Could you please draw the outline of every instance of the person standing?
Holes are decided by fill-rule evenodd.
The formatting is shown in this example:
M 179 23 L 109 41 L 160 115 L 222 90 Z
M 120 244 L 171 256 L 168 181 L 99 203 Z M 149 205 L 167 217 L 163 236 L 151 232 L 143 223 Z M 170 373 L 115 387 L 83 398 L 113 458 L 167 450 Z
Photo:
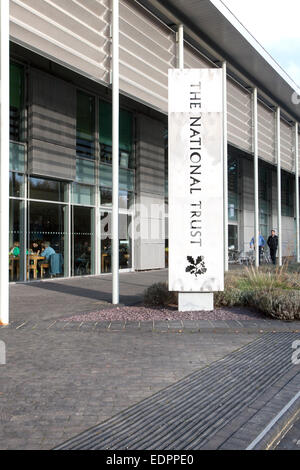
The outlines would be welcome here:
M 259 264 L 261 264 L 261 260 L 262 256 L 263 248 L 266 244 L 264 237 L 260 234 L 259 235 Z M 254 248 L 255 250 L 255 240 L 253 236 L 250 242 L 250 248 L 252 249 Z
M 276 254 L 278 246 L 278 237 L 276 234 L 275 230 L 273 229 L 271 232 L 271 234 L 268 239 L 267 242 L 270 252 L 270 256 L 272 260 L 273 265 L 276 265 Z

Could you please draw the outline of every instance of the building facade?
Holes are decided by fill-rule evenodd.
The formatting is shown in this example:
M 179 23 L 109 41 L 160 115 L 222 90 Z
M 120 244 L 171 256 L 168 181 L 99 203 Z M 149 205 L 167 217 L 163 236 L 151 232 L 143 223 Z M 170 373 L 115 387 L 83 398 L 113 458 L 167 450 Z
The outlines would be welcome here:
M 168 240 L 168 154 L 167 85 L 168 69 L 178 67 L 178 24 L 183 24 L 185 33 L 184 64 L 185 68 L 206 68 L 227 66 L 227 100 L 228 182 L 228 250 L 247 251 L 254 232 L 255 212 L 255 143 L 258 150 L 258 204 L 259 229 L 264 238 L 281 224 L 282 256 L 297 256 L 297 203 L 299 199 L 296 171 L 299 154 L 298 123 L 300 119 L 300 105 L 293 102 L 297 88 L 261 54 L 259 48 L 247 42 L 243 32 L 233 33 L 231 20 L 218 7 L 218 2 L 206 0 L 198 3 L 196 14 L 211 22 L 211 29 L 216 33 L 213 22 L 218 21 L 221 32 L 218 43 L 193 17 L 190 7 L 193 2 L 120 0 L 120 134 L 119 157 L 120 180 L 119 195 L 119 265 L 122 270 L 158 269 L 167 266 Z M 107 273 L 111 271 L 112 150 L 111 45 L 111 0 L 10 0 L 10 134 L 9 209 L 9 281 L 33 280 L 46 277 L 51 273 L 64 277 Z M 234 34 L 238 34 L 241 49 L 251 48 L 254 63 L 262 66 L 255 71 L 249 55 L 249 70 L 236 55 Z M 33 255 L 44 250 L 48 243 L 59 256 L 55 267 Z M 254 107 L 254 87 L 259 94 Z M 280 181 L 278 186 L 278 162 Z

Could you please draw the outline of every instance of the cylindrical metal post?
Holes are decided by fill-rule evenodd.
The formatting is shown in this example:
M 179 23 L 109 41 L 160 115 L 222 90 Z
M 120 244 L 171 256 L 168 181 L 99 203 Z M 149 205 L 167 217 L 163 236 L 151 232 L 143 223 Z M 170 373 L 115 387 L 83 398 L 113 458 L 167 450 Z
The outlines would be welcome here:
M 112 0 L 112 99 L 113 103 L 112 108 L 112 184 L 113 188 L 112 195 L 112 276 L 112 304 L 119 304 L 119 213 L 118 215 L 119 209 L 119 0 Z
M 280 132 L 281 126 L 281 110 L 279 106 L 276 111 L 276 142 L 277 164 L 277 207 L 278 229 L 278 263 L 280 267 L 282 264 L 282 239 L 281 208 L 281 130 Z
M 184 69 L 184 29 L 182 24 L 181 23 L 178 27 L 178 33 L 177 31 L 178 37 L 178 68 L 180 69 Z
M 259 171 L 258 164 L 259 166 L 258 157 L 258 125 L 257 102 L 257 88 L 254 88 L 253 93 L 253 139 L 254 161 L 254 232 L 255 254 L 255 266 L 258 267 L 259 265 Z
M 297 122 L 295 125 L 295 188 L 296 210 L 296 259 L 299 264 L 300 262 L 300 212 L 299 189 L 299 138 L 298 131 L 299 127 Z
M 224 269 L 226 273 L 229 269 L 228 264 L 228 153 L 227 130 L 227 65 L 224 61 L 222 65 L 223 73 L 223 173 L 224 171 L 223 179 L 223 183 L 224 213 Z
M 1 1 L 0 4 L 0 110 L 0 168 L 0 322 L 3 324 L 9 324 L 9 272 L 8 268 L 9 232 L 9 1 Z

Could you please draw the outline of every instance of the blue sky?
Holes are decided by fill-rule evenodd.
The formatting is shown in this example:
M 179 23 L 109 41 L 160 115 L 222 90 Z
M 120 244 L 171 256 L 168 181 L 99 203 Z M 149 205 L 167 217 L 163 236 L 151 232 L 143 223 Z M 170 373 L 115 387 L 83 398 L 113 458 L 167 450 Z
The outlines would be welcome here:
M 300 16 L 300 0 L 222 0 L 225 5 L 235 14 L 240 21 L 290 76 L 299 87 L 300 85 L 300 28 L 299 24 Z

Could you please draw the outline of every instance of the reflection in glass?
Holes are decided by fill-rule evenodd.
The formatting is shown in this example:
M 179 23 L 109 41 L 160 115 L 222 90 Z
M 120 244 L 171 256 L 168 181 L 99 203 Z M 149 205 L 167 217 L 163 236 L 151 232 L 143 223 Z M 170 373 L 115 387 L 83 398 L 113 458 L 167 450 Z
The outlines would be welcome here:
M 77 157 L 82 157 L 92 159 L 94 159 L 95 149 L 94 137 L 95 123 L 95 101 L 94 97 L 80 91 L 77 91 L 77 113 L 76 136 L 76 151 Z
M 111 272 L 111 212 L 101 212 L 100 216 L 101 220 L 101 272 L 104 273 Z
M 25 145 L 12 142 L 10 142 L 10 148 L 9 152 L 10 152 L 9 158 L 10 164 L 10 170 L 13 170 L 23 172 L 25 171 Z
M 29 197 L 32 199 L 45 200 L 61 202 L 67 202 L 67 183 L 49 179 L 44 179 L 40 178 L 30 177 L 29 180 Z
M 130 269 L 132 266 L 132 251 L 131 228 L 131 216 L 126 214 L 119 214 L 119 265 L 120 269 Z M 111 212 L 101 212 L 101 272 L 111 272 Z
M 132 255 L 131 238 L 131 232 L 130 234 L 131 226 L 131 216 L 126 214 L 119 214 L 119 257 L 120 269 L 128 269 L 132 267 L 132 260 L 131 253 Z
M 94 258 L 93 241 L 94 235 L 92 229 L 93 213 L 93 209 L 90 208 L 74 206 L 73 209 L 73 219 L 72 242 L 72 275 L 78 276 L 91 274 L 93 273 L 92 260 Z
M 19 198 L 24 197 L 24 175 L 19 173 L 14 172 L 10 172 L 9 175 L 9 195 L 12 197 L 17 197 Z
M 229 250 L 234 251 L 238 250 L 238 226 L 236 225 L 228 225 L 228 246 Z
M 94 203 L 94 188 L 93 186 L 83 185 L 75 183 L 73 183 L 72 188 L 72 202 L 75 204 L 89 205 L 93 205 Z
M 14 63 L 10 63 L 10 128 L 10 140 L 16 142 L 20 142 L 24 140 L 24 73 L 24 69 L 21 65 Z
M 131 209 L 134 201 L 134 194 L 131 192 L 124 190 L 120 190 L 119 193 L 119 208 L 122 209 Z M 100 189 L 100 204 L 101 206 L 112 207 L 112 189 L 108 188 L 102 187 Z

